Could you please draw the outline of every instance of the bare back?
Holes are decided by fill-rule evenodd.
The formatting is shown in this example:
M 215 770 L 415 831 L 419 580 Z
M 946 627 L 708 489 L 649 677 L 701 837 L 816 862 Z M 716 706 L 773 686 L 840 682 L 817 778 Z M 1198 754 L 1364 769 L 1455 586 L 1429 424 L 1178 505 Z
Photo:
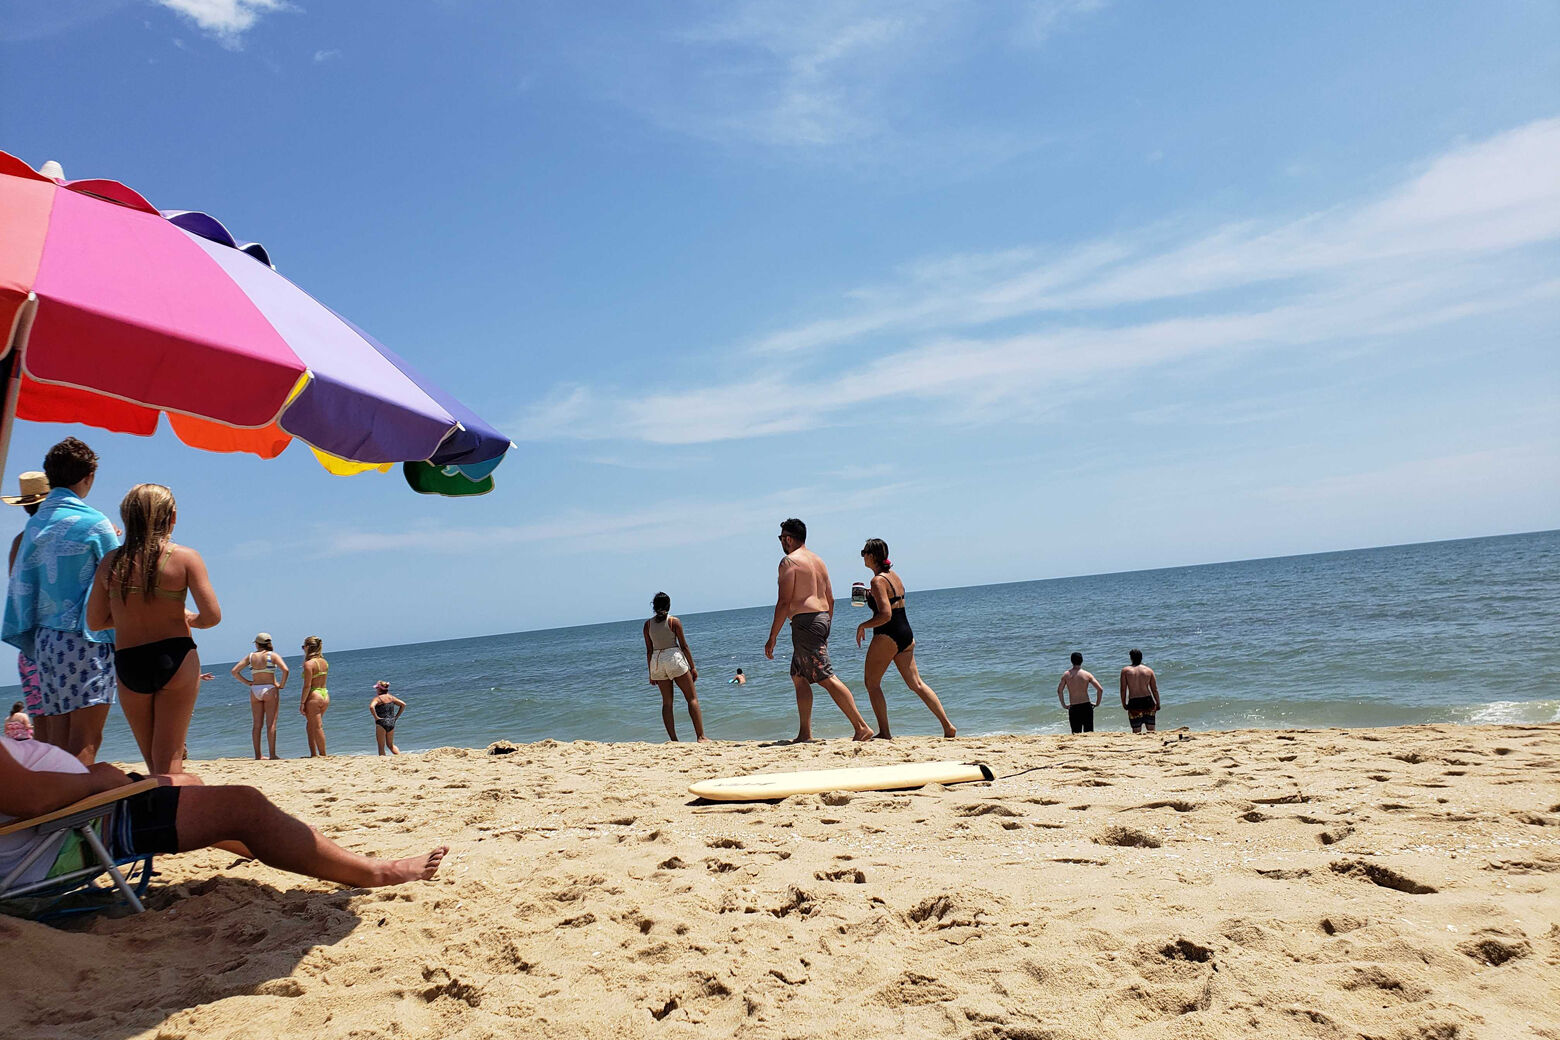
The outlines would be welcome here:
M 112 565 L 123 550 L 113 550 L 100 564 L 95 581 L 100 584 L 111 612 L 116 646 L 133 646 L 191 634 L 186 611 L 185 593 L 190 584 L 193 559 L 199 558 L 192 550 L 170 543 L 162 556 L 161 564 L 150 577 L 134 571 L 130 576 L 131 588 L 128 596 L 123 595 L 120 582 L 110 578 Z M 148 596 L 144 588 L 149 580 L 153 591 Z
M 1079 667 L 1071 669 L 1062 675 L 1061 682 L 1067 693 L 1067 701 L 1068 705 L 1083 704 L 1090 702 L 1090 685 L 1100 688 L 1098 681 L 1091 673 Z
M 1129 698 L 1157 697 L 1157 685 L 1155 673 L 1147 665 L 1125 666 L 1121 673 L 1121 679 Z
M 786 556 L 781 562 L 779 572 L 781 604 L 788 615 L 818 612 L 833 612 L 833 594 L 827 568 L 821 558 L 803 546 Z

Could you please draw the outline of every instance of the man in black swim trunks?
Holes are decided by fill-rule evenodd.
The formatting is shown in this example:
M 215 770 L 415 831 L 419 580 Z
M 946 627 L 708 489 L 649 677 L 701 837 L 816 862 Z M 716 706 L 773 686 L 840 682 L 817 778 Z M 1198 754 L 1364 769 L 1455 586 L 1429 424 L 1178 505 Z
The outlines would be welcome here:
M 1139 649 L 1132 649 L 1129 653 L 1132 664 L 1122 669 L 1120 675 L 1120 695 L 1123 708 L 1127 710 L 1132 733 L 1156 732 L 1156 715 L 1160 707 L 1160 696 L 1154 671 L 1142 664 L 1143 654 Z
M 1103 687 L 1093 675 L 1082 668 L 1083 656 L 1080 652 L 1073 652 L 1070 657 L 1072 667 L 1062 675 L 1057 688 L 1058 699 L 1068 711 L 1071 733 L 1094 732 L 1093 722 L 1094 708 L 1103 701 Z M 1091 704 L 1089 691 L 1091 686 L 1097 691 Z
M 778 571 L 778 596 L 769 637 L 764 648 L 766 658 L 773 660 L 779 632 L 789 618 L 792 627 L 793 655 L 790 672 L 796 692 L 800 729 L 793 743 L 811 741 L 812 684 L 818 684 L 828 692 L 854 727 L 856 741 L 872 740 L 873 733 L 861 715 L 849 690 L 833 671 L 827 646 L 831 628 L 834 597 L 827 568 L 822 559 L 806 548 L 806 524 L 793 517 L 782 522 L 779 538 L 784 555 Z
M 156 777 L 161 785 L 123 800 L 113 813 L 103 836 L 112 853 L 159 855 L 216 846 L 286 871 L 354 887 L 375 887 L 432 878 L 448 850 L 442 845 L 425 855 L 393 860 L 373 858 L 349 852 L 271 803 L 257 788 L 243 786 L 204 786 L 193 774 Z M 87 767 L 61 749 L 33 741 L 19 742 L 0 736 L 0 824 L 47 814 L 93 795 L 133 783 L 137 779 L 104 762 Z M 53 840 L 34 828 L 0 837 L 0 876 L 18 867 L 41 842 Z M 35 870 L 47 872 L 50 856 L 40 856 Z

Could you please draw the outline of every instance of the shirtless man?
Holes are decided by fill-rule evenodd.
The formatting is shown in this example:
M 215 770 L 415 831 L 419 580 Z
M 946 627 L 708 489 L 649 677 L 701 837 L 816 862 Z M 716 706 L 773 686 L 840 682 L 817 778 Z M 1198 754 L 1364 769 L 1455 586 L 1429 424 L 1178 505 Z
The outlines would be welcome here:
M 835 601 L 827 568 L 822 559 L 805 547 L 806 525 L 793 517 L 782 522 L 779 540 L 785 555 L 778 570 L 778 595 L 771 630 L 764 649 L 766 658 L 773 660 L 778 634 L 788 618 L 792 623 L 793 655 L 790 672 L 795 687 L 800 724 L 794 743 L 811 741 L 812 684 L 820 685 L 828 692 L 853 726 L 855 741 L 871 740 L 873 734 L 857 708 L 852 694 L 832 669 L 827 646 Z
M 1082 668 L 1083 654 L 1074 651 L 1070 658 L 1072 667 L 1062 675 L 1057 688 L 1057 693 L 1062 706 L 1067 709 L 1072 733 L 1094 732 L 1093 709 L 1103 701 L 1103 687 L 1093 675 Z M 1089 689 L 1091 685 L 1097 692 L 1092 704 L 1089 698 Z
M 1143 656 L 1141 650 L 1133 649 L 1129 653 L 1131 665 L 1122 669 L 1120 675 L 1120 695 L 1123 708 L 1128 711 L 1131 728 L 1134 733 L 1156 732 L 1156 714 L 1160 707 L 1160 696 L 1154 671 L 1141 663 Z

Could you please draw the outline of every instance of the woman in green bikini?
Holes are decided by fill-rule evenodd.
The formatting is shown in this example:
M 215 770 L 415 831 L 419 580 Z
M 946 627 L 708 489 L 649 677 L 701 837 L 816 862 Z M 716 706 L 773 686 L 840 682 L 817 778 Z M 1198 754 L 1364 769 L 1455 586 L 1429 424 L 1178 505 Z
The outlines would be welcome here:
M 327 688 L 328 662 L 322 655 L 322 640 L 317 636 L 310 636 L 304 640 L 302 647 L 305 657 L 303 665 L 303 675 L 300 711 L 306 718 L 306 734 L 311 758 L 326 756 L 326 746 L 322 717 L 329 705 L 329 693 Z

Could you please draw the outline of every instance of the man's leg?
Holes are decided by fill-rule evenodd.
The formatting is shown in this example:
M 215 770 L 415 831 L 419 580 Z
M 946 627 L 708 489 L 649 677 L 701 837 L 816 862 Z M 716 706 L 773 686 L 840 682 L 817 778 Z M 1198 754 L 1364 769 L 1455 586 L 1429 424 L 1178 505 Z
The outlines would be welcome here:
M 304 823 L 282 812 L 256 788 L 237 786 L 188 786 L 181 789 L 176 818 L 176 828 L 180 852 L 236 841 L 262 862 L 278 869 L 355 887 L 377 887 L 433 877 L 448 849 L 440 845 L 426 855 L 395 860 L 369 858 L 346 851 Z
M 75 710 L 62 717 L 65 724 L 65 750 L 76 757 L 85 765 L 93 765 L 101 743 L 104 726 L 109 713 L 110 704 L 98 704 Z
M 813 695 L 810 683 L 795 674 L 791 676 L 796 692 L 796 697 L 799 719 L 799 731 L 792 743 L 804 743 L 812 740 L 810 725 L 813 705 Z
M 828 692 L 842 711 L 855 730 L 853 739 L 857 741 L 872 740 L 873 733 L 858 710 L 851 692 L 837 675 L 832 675 L 818 684 Z
M 1156 712 L 1148 712 L 1143 715 L 1142 720 L 1146 731 L 1150 733 L 1156 732 Z

